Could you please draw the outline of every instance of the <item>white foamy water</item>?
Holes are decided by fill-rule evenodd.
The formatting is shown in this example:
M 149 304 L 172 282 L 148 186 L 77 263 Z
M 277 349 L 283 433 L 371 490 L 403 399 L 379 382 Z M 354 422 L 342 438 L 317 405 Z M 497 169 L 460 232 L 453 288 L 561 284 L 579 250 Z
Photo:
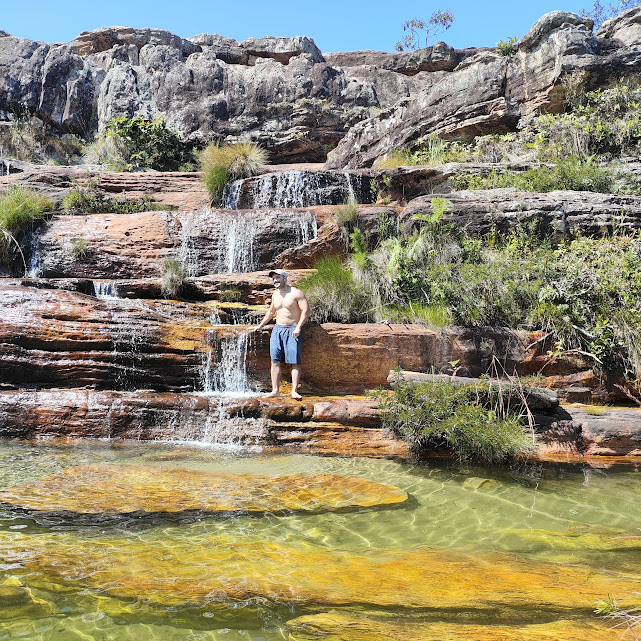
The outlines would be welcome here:
M 110 280 L 93 280 L 94 297 L 105 300 L 114 299 L 118 299 L 117 287 L 115 282 Z

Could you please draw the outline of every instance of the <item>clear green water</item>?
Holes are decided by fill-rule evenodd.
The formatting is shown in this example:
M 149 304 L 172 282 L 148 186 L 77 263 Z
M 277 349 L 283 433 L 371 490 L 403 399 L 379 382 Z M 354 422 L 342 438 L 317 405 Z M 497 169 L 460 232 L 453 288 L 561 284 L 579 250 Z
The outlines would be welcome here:
M 0 507 L 0 532 L 37 536 L 60 531 L 81 541 L 126 538 L 160 546 L 184 542 L 197 549 L 205 538 L 222 534 L 233 540 L 265 541 L 351 551 L 378 550 L 454 549 L 469 552 L 505 551 L 538 561 L 587 566 L 604 572 L 641 575 L 641 543 L 622 549 L 594 549 L 594 540 L 612 540 L 612 535 L 637 536 L 641 535 L 641 472 L 632 466 L 605 470 L 557 465 L 530 465 L 515 469 L 486 469 L 440 462 L 413 464 L 358 458 L 325 458 L 300 455 L 278 455 L 161 444 L 88 442 L 71 446 L 30 445 L 0 441 L 0 489 L 41 478 L 71 466 L 102 462 L 276 475 L 323 473 L 354 475 L 397 486 L 411 496 L 401 507 L 336 513 L 278 516 L 217 518 L 199 514 L 172 518 L 124 516 L 120 518 L 79 523 L 70 517 L 28 515 L 8 507 Z M 43 640 L 112 640 L 183 639 L 192 641 L 288 639 L 284 621 L 302 613 L 275 603 L 226 603 L 214 612 L 193 607 L 163 607 L 112 597 L 104 590 L 78 585 L 77 589 L 50 590 L 32 586 L 18 564 L 0 563 L 0 583 L 17 576 L 38 603 L 5 603 L 0 610 L 0 640 L 19 638 Z M 572 533 L 573 537 L 541 537 L 540 532 Z

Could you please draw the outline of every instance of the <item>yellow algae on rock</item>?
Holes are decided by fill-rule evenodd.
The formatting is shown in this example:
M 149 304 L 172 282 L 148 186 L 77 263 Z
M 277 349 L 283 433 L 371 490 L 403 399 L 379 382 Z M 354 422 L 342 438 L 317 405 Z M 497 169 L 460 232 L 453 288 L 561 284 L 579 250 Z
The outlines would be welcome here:
M 475 610 L 481 615 L 496 617 L 497 609 L 531 615 L 592 614 L 596 600 L 609 596 L 627 608 L 641 605 L 639 581 L 581 568 L 528 561 L 515 555 L 497 554 L 466 554 L 429 549 L 406 552 L 379 550 L 359 553 L 329 550 L 315 545 L 298 546 L 236 539 L 230 536 L 199 537 L 196 544 L 184 539 L 163 543 L 113 536 L 109 540 L 81 539 L 70 533 L 32 536 L 6 532 L 0 534 L 0 556 L 5 562 L 18 564 L 28 574 L 30 582 L 39 581 L 99 590 L 109 595 L 168 606 L 204 606 L 222 602 L 255 599 L 288 605 L 353 606 L 376 608 L 402 607 L 406 610 L 464 612 Z
M 498 486 L 498 482 L 492 479 L 488 479 L 479 477 L 469 477 L 463 482 L 464 487 L 478 490 L 479 489 L 487 489 Z
M 619 640 L 621 633 L 597 622 L 566 621 L 518 626 L 468 624 L 416 621 L 408 618 L 364 616 L 334 611 L 326 613 L 298 617 L 287 622 L 290 641 L 555 641 L 596 641 Z
M 594 533 L 575 531 L 556 531 L 537 529 L 506 530 L 506 534 L 514 535 L 524 540 L 543 547 L 558 550 L 592 550 L 607 551 L 637 549 L 641 549 L 641 536 L 628 534 L 622 531 L 613 531 L 609 533 Z
M 292 511 L 318 511 L 391 505 L 404 502 L 408 495 L 398 488 L 357 477 L 328 474 L 271 476 L 130 465 L 89 465 L 70 468 L 40 480 L 13 487 L 0 492 L 0 503 L 15 505 L 25 509 L 50 512 L 71 512 L 83 514 L 111 514 L 136 512 L 169 513 L 196 510 L 212 513 L 240 511 L 250 513 L 282 513 Z

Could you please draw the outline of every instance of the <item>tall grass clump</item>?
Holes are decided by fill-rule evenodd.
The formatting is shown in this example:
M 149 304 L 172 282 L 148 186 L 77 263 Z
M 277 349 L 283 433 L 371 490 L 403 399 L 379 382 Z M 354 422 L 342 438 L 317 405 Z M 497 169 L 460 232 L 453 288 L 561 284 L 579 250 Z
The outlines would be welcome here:
M 172 299 L 176 299 L 180 296 L 187 274 L 186 270 L 183 264 L 179 259 L 172 257 L 168 257 L 162 260 L 160 267 L 161 281 L 161 292 L 165 298 Z
M 251 141 L 236 144 L 220 146 L 216 143 L 212 143 L 203 150 L 200 157 L 200 164 L 203 175 L 202 179 L 213 205 L 221 205 L 225 185 L 230 181 L 250 177 L 258 174 L 262 165 L 266 164 L 268 160 L 268 154 L 266 150 Z
M 298 285 L 305 293 L 312 311 L 312 320 L 320 323 L 327 322 L 336 322 L 347 323 L 366 322 L 371 320 L 370 313 L 371 302 L 367 293 L 354 277 L 351 271 L 337 256 L 322 257 L 315 265 L 316 273 L 302 280 Z
M 422 145 L 413 149 L 406 147 L 401 147 L 393 150 L 375 162 L 375 168 L 390 169 L 402 166 L 429 165 L 451 162 L 462 162 L 468 159 L 468 150 L 458 142 L 448 142 L 436 136 L 429 136 Z
M 53 204 L 49 200 L 30 189 L 22 186 L 15 186 L 7 189 L 0 197 L 0 262 L 9 265 L 19 254 L 26 271 L 25 261 L 19 241 L 22 235 L 32 230 L 36 221 L 42 219 L 46 211 L 53 209 Z
M 510 407 L 508 403 L 502 402 L 500 391 L 486 383 L 475 385 L 457 385 L 449 381 L 416 383 L 401 380 L 391 395 L 382 392 L 379 394 L 382 423 L 409 443 L 418 454 L 434 449 L 450 449 L 460 460 L 472 460 L 487 464 L 499 463 L 527 452 L 532 446 L 532 437 L 524 430 L 523 409 Z

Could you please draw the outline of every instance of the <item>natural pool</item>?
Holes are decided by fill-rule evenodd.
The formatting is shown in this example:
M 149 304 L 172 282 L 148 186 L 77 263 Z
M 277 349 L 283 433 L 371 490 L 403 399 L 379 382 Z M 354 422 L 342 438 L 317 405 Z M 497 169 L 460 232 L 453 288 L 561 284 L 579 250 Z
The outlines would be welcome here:
M 36 512 L 5 505 L 0 510 L 0 639 L 208 640 L 419 639 L 533 639 L 619 639 L 621 630 L 608 630 L 592 612 L 598 599 L 615 597 L 624 605 L 639 604 L 641 588 L 641 474 L 634 466 L 603 470 L 562 465 L 529 465 L 514 469 L 488 469 L 442 461 L 417 464 L 357 458 L 327 458 L 157 443 L 88 441 L 69 444 L 0 442 L 0 491 L 44 478 L 81 465 L 144 466 L 160 484 L 175 469 L 268 476 L 331 474 L 362 478 L 403 489 L 409 499 L 393 505 L 287 512 L 272 509 L 251 516 L 231 511 L 215 514 L 192 510 L 170 514 L 76 515 L 70 512 Z M 103 494 L 113 492 L 106 474 Z

